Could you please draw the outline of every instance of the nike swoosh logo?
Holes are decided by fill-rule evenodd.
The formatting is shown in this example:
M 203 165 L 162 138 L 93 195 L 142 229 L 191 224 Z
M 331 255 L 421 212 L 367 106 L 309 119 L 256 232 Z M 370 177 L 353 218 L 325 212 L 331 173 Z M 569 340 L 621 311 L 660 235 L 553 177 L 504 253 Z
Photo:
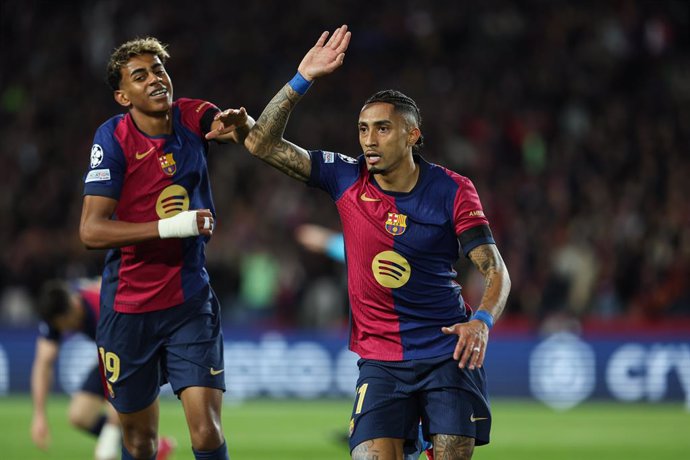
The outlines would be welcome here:
M 488 420 L 488 417 L 474 417 L 474 415 L 473 413 L 470 417 L 470 421 L 474 423 L 475 422 L 484 420 Z
M 214 376 L 217 375 L 218 375 L 224 372 L 224 369 L 217 370 L 213 368 L 210 368 L 210 374 Z
M 140 153 L 136 153 L 134 157 L 138 160 L 140 160 L 144 158 L 149 155 L 149 154 L 155 150 L 155 147 L 151 147 L 148 151 Z
M 360 199 L 363 201 L 368 202 L 378 202 L 382 200 L 380 199 L 367 197 L 366 192 L 365 192 L 360 195 Z

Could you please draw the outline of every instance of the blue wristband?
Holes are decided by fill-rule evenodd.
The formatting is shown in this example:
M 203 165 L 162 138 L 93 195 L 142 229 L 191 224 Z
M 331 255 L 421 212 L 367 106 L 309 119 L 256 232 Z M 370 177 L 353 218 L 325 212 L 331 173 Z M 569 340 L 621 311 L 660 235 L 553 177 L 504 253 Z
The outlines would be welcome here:
M 494 323 L 494 319 L 492 315 L 488 312 L 484 310 L 479 310 L 474 313 L 470 319 L 471 320 L 478 320 L 484 322 L 490 330 L 492 328 Z
M 298 71 L 292 79 L 288 84 L 290 85 L 292 89 L 300 95 L 304 95 L 310 87 L 314 81 L 307 81 Z

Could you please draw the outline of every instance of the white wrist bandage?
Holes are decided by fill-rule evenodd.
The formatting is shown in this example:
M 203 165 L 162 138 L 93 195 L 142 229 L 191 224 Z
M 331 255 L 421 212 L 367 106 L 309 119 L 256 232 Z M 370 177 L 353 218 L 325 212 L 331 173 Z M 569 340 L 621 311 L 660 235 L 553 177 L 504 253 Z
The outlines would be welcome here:
M 199 235 L 199 231 L 196 218 L 197 211 L 184 211 L 172 217 L 158 220 L 158 228 L 160 239 L 173 238 L 184 238 Z

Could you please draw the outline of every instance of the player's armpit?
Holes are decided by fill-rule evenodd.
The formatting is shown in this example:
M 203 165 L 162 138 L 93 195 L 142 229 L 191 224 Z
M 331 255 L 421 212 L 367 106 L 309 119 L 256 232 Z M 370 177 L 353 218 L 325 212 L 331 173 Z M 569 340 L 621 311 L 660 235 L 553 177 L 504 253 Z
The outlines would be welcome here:
M 485 289 L 480 304 L 480 308 L 487 310 L 496 320 L 500 316 L 505 306 L 511 286 L 511 283 L 507 268 L 495 244 L 484 244 L 472 249 L 469 254 L 469 258 L 485 278 Z

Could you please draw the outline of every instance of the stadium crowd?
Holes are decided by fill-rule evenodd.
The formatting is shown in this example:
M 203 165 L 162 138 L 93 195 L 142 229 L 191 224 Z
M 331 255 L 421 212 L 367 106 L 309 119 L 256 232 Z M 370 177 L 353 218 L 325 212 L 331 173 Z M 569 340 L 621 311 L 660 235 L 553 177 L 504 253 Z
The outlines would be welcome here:
M 78 239 L 81 193 L 94 130 L 119 109 L 103 88 L 106 58 L 116 44 L 130 37 L 152 35 L 170 44 L 174 55 L 168 63 L 179 93 L 219 102 L 225 107 L 245 107 L 256 117 L 267 99 L 294 74 L 294 64 L 317 33 L 346 22 L 355 33 L 344 67 L 328 80 L 315 84 L 290 123 L 288 137 L 308 148 L 322 148 L 357 156 L 356 114 L 367 96 L 380 89 L 397 88 L 413 97 L 422 109 L 425 157 L 473 179 L 513 281 L 506 315 L 526 318 L 535 326 L 554 317 L 626 317 L 649 321 L 690 314 L 690 7 L 683 1 L 638 1 L 594 2 L 540 1 L 424 2 L 415 0 L 371 2 L 253 1 L 228 11 L 226 2 L 151 1 L 139 3 L 111 0 L 61 2 L 5 0 L 1 5 L 0 131 L 2 167 L 0 171 L 0 324 L 36 321 L 27 305 L 44 280 L 99 275 L 105 253 L 85 250 Z M 307 251 L 296 242 L 294 231 L 302 223 L 316 223 L 338 231 L 337 213 L 325 193 L 294 185 L 289 178 L 258 164 L 238 146 L 213 146 L 209 159 L 219 224 L 207 253 L 209 270 L 229 322 L 268 321 L 281 326 L 335 326 L 347 323 L 347 301 L 341 263 Z M 466 260 L 457 266 L 466 297 L 477 303 L 481 277 Z

